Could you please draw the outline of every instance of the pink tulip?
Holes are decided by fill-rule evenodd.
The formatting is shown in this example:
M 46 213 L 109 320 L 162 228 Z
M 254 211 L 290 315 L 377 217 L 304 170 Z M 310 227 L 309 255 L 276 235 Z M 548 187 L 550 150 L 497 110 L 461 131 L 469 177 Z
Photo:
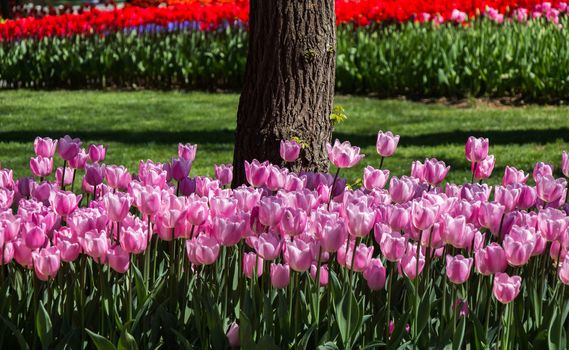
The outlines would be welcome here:
M 502 184 L 504 187 L 511 184 L 517 184 L 526 183 L 527 180 L 529 176 L 530 175 L 526 175 L 523 170 L 518 170 L 514 167 L 506 166 L 505 168 L 505 172 L 503 177 Z
M 406 250 L 406 239 L 397 232 L 384 232 L 381 239 L 380 244 L 380 248 L 382 253 L 388 261 L 395 262 L 399 261 L 404 255 Z
M 278 198 L 274 197 L 265 197 L 260 200 L 259 206 L 259 220 L 263 225 L 272 227 L 276 227 L 281 221 L 284 214 L 284 205 L 282 200 Z
M 230 326 L 228 330 L 226 335 L 228 339 L 229 346 L 232 348 L 238 348 L 240 345 L 240 336 L 239 325 L 235 322 L 233 322 Z
M 503 205 L 496 203 L 483 202 L 480 206 L 478 219 L 481 226 L 489 229 L 494 235 L 498 235 L 505 210 L 505 208 Z
M 375 189 L 380 189 L 384 188 L 386 184 L 390 174 L 389 170 L 376 169 L 368 165 L 364 170 L 363 181 L 363 185 L 367 190 L 371 191 Z
M 105 178 L 109 187 L 116 189 L 126 190 L 131 181 L 131 176 L 127 169 L 123 166 L 117 166 L 111 165 L 105 167 Z
M 292 140 L 281 140 L 280 145 L 280 155 L 283 160 L 287 162 L 293 162 L 297 160 L 299 156 L 301 148 L 301 147 L 296 141 Z
M 424 169 L 424 175 L 426 182 L 435 187 L 442 182 L 450 170 L 450 166 L 447 167 L 445 163 L 442 161 L 437 160 L 433 158 L 434 159 L 429 159 L 425 160 Z
M 242 236 L 245 231 L 246 227 L 246 222 L 240 218 L 242 217 L 236 215 L 229 218 L 224 218 L 218 217 L 214 218 L 213 223 L 213 235 L 221 245 L 226 246 L 232 246 L 237 244 L 241 240 Z
M 104 177 L 104 171 L 105 167 L 98 164 L 87 164 L 85 167 L 86 172 L 85 175 L 85 180 L 88 184 L 92 186 L 96 186 L 100 185 L 103 181 Z
M 78 205 L 81 200 L 81 195 L 77 196 L 72 192 L 58 190 L 54 192 L 54 195 L 50 198 L 50 202 L 53 210 L 60 216 L 65 217 L 69 215 L 77 209 Z
M 562 165 L 561 170 L 565 177 L 569 177 L 569 155 L 567 152 L 563 151 L 562 154 Z
M 104 160 L 106 156 L 106 149 L 104 145 L 99 145 L 91 144 L 88 149 L 88 155 L 90 160 L 94 163 L 98 163 L 104 161 Z
M 285 264 L 278 264 L 272 263 L 270 267 L 270 274 L 272 287 L 279 289 L 286 288 L 290 283 L 290 267 Z
M 191 169 L 192 163 L 192 162 L 181 158 L 179 159 L 173 159 L 171 165 L 171 170 L 172 178 L 178 182 L 187 177 Z
M 233 198 L 229 197 L 229 198 L 215 196 L 210 199 L 210 212 L 213 217 L 230 217 L 236 213 L 237 205 L 237 200 Z
M 139 254 L 145 251 L 147 247 L 148 241 L 148 230 L 139 224 L 139 225 L 126 226 L 121 226 L 120 238 L 120 244 L 123 250 L 129 253 Z
M 371 259 L 369 264 L 365 271 L 363 272 L 363 276 L 366 281 L 369 288 L 374 291 L 383 289 L 385 285 L 386 277 L 386 270 L 382 263 L 380 259 Z
M 49 158 L 38 156 L 30 159 L 30 168 L 34 176 L 41 177 L 47 177 L 52 173 L 53 169 L 53 158 Z
M 537 199 L 537 192 L 535 188 L 527 185 L 521 185 L 519 186 L 520 190 L 520 195 L 518 199 L 517 206 L 518 209 L 528 209 L 534 207 L 536 203 Z
M 363 272 L 369 266 L 374 250 L 373 246 L 369 246 L 369 247 L 362 243 L 361 242 L 357 248 L 355 248 L 355 240 L 350 240 L 349 245 L 348 251 L 346 251 L 346 244 L 342 245 L 337 254 L 337 259 L 339 264 L 357 272 Z M 355 249 L 355 257 L 353 257 L 354 251 Z
M 375 212 L 371 209 L 364 203 L 361 202 L 357 204 L 350 204 L 345 207 L 347 222 L 348 231 L 352 237 L 364 237 L 368 235 L 371 231 L 375 223 Z
M 14 195 L 15 195 L 14 191 L 8 189 L 0 188 L 0 209 L 3 210 L 9 209 L 12 205 L 14 201 Z
M 103 198 L 104 205 L 106 210 L 108 214 L 109 219 L 113 222 L 120 222 L 126 217 L 129 212 L 131 204 L 130 198 L 127 195 L 119 193 L 115 194 L 111 193 L 107 193 Z
M 121 245 L 117 245 L 117 246 L 110 248 L 107 253 L 108 262 L 111 268 L 118 273 L 124 273 L 128 270 L 130 263 L 130 257 L 129 253 L 122 249 Z
M 321 245 L 323 250 L 326 252 L 332 253 L 338 251 L 343 244 L 344 246 L 348 235 L 347 230 L 346 224 L 344 220 L 337 217 L 333 217 L 332 219 L 322 221 L 318 223 L 317 230 L 317 236 Z
M 71 169 L 84 169 L 86 165 L 88 158 L 89 158 L 87 153 L 86 153 L 84 149 L 80 149 L 76 156 L 69 160 L 68 159 L 68 164 Z
M 247 278 L 252 279 L 253 274 L 255 270 L 258 278 L 263 274 L 263 258 L 259 257 L 254 253 L 244 253 L 243 258 L 243 273 Z
M 414 227 L 418 230 L 427 230 L 431 228 L 435 221 L 437 217 L 437 208 L 432 206 L 426 201 L 413 201 L 411 209 L 411 221 Z
M 488 157 L 489 141 L 487 138 L 475 138 L 474 136 L 470 136 L 467 141 L 465 148 L 466 159 L 473 163 L 476 162 L 480 162 L 484 160 Z
M 36 155 L 47 158 L 51 158 L 54 156 L 58 141 L 47 137 L 45 138 L 37 137 L 34 141 L 34 151 Z
M 534 169 L 532 175 L 533 179 L 537 182 L 538 178 L 544 176 L 553 176 L 553 166 L 542 162 L 539 162 L 535 164 Z
M 405 229 L 409 224 L 411 219 L 410 208 L 405 208 L 397 205 L 395 206 L 389 206 L 386 214 L 386 220 L 389 225 L 393 231 L 401 231 Z
M 13 242 L 14 258 L 18 264 L 26 268 L 32 268 L 34 264 L 33 262 L 32 251 L 25 243 L 23 240 L 19 239 Z
M 464 22 L 468 20 L 468 16 L 466 13 L 456 9 L 454 9 L 451 14 L 451 18 L 450 19 L 455 22 L 460 23 Z
M 272 232 L 267 233 L 263 233 L 257 237 L 251 237 L 252 244 L 257 254 L 265 260 L 270 261 L 275 259 L 280 256 L 282 245 L 282 241 L 279 236 Z
M 417 185 L 417 180 L 406 176 L 400 177 L 402 178 L 392 177 L 390 181 L 389 193 L 392 199 L 396 203 L 404 203 L 410 200 L 414 196 Z
M 197 149 L 198 146 L 193 144 L 181 144 L 181 142 L 178 146 L 178 154 L 179 158 L 188 161 L 192 162 L 195 160 Z
M 215 176 L 218 181 L 219 179 L 219 181 L 221 185 L 227 185 L 231 183 L 233 178 L 233 166 L 229 164 L 224 164 L 220 165 L 216 165 L 214 166 L 215 170 Z
M 417 179 L 422 182 L 426 182 L 425 173 L 425 165 L 419 161 L 417 160 L 416 160 L 412 162 L 411 171 L 411 176 Z
M 92 230 L 85 233 L 83 237 L 79 237 L 79 241 L 85 253 L 93 258 L 98 262 L 106 261 L 106 256 L 110 242 L 105 231 Z
M 13 171 L 9 169 L 0 169 L 0 188 L 11 189 L 15 189 L 13 188 L 17 187 L 13 177 Z
M 519 198 L 521 194 L 521 189 L 516 188 L 512 187 L 508 187 L 496 186 L 495 189 L 495 201 L 503 205 L 506 213 L 512 211 L 516 206 L 518 202 Z
M 467 281 L 470 275 L 470 272 L 472 268 L 473 260 L 472 258 L 466 258 L 461 255 L 453 256 L 446 254 L 446 272 L 447 276 L 452 283 L 457 284 L 461 284 Z
M 209 265 L 214 263 L 217 259 L 219 255 L 220 247 L 216 239 L 205 235 L 199 235 L 196 239 L 186 240 L 186 248 L 188 257 L 191 263 L 198 265 Z
M 472 168 L 473 173 L 476 180 L 481 180 L 489 178 L 491 175 L 495 165 L 495 158 L 493 155 L 489 155 L 488 157 L 481 161 L 477 163 L 473 163 Z
M 400 139 L 400 135 L 393 135 L 391 131 L 384 132 L 380 130 L 378 133 L 377 138 L 376 145 L 376 149 L 379 155 L 383 157 L 388 157 L 392 156 L 395 152 L 397 148 L 398 143 Z
M 537 196 L 542 200 L 547 203 L 555 202 L 556 201 L 566 194 L 567 180 L 562 178 L 556 179 L 549 175 L 545 175 L 543 176 L 539 176 L 536 181 L 536 186 Z
M 63 173 L 63 168 L 59 166 L 56 170 L 55 175 L 55 180 L 56 184 L 61 185 L 62 181 L 63 180 L 64 180 L 64 186 L 68 186 L 72 184 L 74 175 L 74 170 L 67 170 L 65 173 L 65 178 L 66 179 L 62 179 Z
M 6 265 L 8 264 L 13 260 L 15 252 L 14 246 L 12 242 L 7 242 L 2 246 L 0 246 L 0 249 L 2 249 L 2 255 L 0 258 L 0 265 Z
M 503 304 L 507 304 L 514 300 L 520 292 L 521 284 L 521 277 L 517 276 L 513 276 L 511 277 L 505 273 L 496 273 L 494 279 L 493 290 L 493 294 L 496 299 Z
M 536 236 L 535 229 L 531 228 L 525 228 L 515 225 L 513 225 L 508 235 L 506 235 L 502 244 L 505 252 L 508 263 L 513 266 L 520 266 L 524 265 L 528 262 L 535 247 L 536 241 Z
M 154 215 L 160 210 L 161 202 L 160 192 L 154 188 L 148 187 L 143 187 L 140 195 L 141 201 L 139 206 L 139 210 L 146 215 Z
M 79 153 L 81 145 L 81 141 L 77 138 L 72 138 L 66 134 L 64 137 L 59 139 L 58 144 L 58 153 L 63 160 L 69 161 L 75 157 Z
M 280 231 L 284 234 L 293 237 L 304 233 L 307 226 L 308 219 L 305 210 L 293 208 L 285 208 L 280 224 Z
M 196 189 L 196 183 L 195 179 L 192 179 L 188 177 L 186 177 L 179 182 L 179 190 L 181 195 L 185 196 L 189 196 L 194 193 L 195 193 Z
M 47 239 L 46 230 L 44 225 L 40 226 L 35 225 L 31 223 L 25 223 L 23 229 L 23 235 L 26 246 L 33 250 L 43 247 Z
M 327 286 L 329 282 L 329 273 L 328 266 L 326 265 L 322 265 L 320 266 L 319 285 L 322 286 Z M 313 264 L 310 269 L 310 276 L 313 281 L 317 281 L 316 280 L 318 276 L 317 275 L 318 269 L 317 271 L 317 266 Z
M 495 243 L 490 243 L 489 245 L 479 250 L 475 253 L 475 263 L 477 271 L 481 274 L 486 276 L 497 273 L 506 271 L 508 264 L 506 257 L 505 251 L 499 244 Z
M 360 154 L 360 147 L 352 147 L 349 141 L 341 143 L 336 139 L 333 147 L 329 142 L 326 146 L 328 157 L 332 164 L 338 168 L 350 168 L 354 166 L 364 158 L 364 154 Z
M 410 280 L 414 280 L 417 276 L 417 272 L 421 273 L 424 267 L 425 263 L 425 259 L 423 253 L 419 251 L 419 261 L 417 267 L 417 246 L 410 243 L 408 243 L 406 252 L 405 253 L 398 263 L 399 270 L 403 272 Z
M 285 261 L 289 265 L 292 270 L 299 272 L 303 272 L 307 271 L 310 267 L 313 260 L 313 256 L 309 244 L 299 239 L 295 239 L 294 241 L 286 243 L 286 250 L 284 255 Z
M 547 208 L 549 209 L 544 209 L 539 212 L 537 218 L 538 227 L 539 231 L 543 237 L 548 241 L 554 241 L 560 238 L 564 234 L 566 234 L 566 231 L 569 224 L 569 218 L 565 214 L 565 213 L 559 210 L 551 208 Z
M 268 167 L 269 171 L 269 177 L 267 178 L 266 185 L 269 190 L 273 191 L 277 191 L 285 186 L 288 174 L 288 169 L 284 168 L 280 168 L 276 166 L 271 165 Z
M 269 166 L 268 162 L 261 163 L 254 159 L 251 163 L 245 161 L 245 170 L 247 182 L 254 187 L 261 187 L 265 185 L 267 180 L 269 176 L 269 170 L 268 166 Z
M 34 268 L 36 275 L 39 279 L 43 281 L 47 281 L 50 277 L 53 278 L 55 277 L 59 269 L 60 265 L 60 253 L 57 247 L 52 246 L 52 247 L 42 249 L 37 252 L 32 253 Z
M 464 244 L 464 240 L 466 229 L 466 219 L 464 216 L 460 215 L 453 217 L 447 214 L 443 216 L 444 223 L 443 228 L 441 235 L 441 239 L 446 243 L 451 245 L 455 247 L 462 247 Z

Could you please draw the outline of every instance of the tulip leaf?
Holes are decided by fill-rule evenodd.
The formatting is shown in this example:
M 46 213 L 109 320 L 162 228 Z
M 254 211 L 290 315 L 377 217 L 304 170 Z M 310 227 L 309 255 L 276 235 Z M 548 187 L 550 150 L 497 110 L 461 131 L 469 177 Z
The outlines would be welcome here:
M 41 343 L 43 349 L 49 349 L 53 338 L 52 329 L 52 323 L 49 315 L 42 302 L 40 302 L 36 316 L 36 327 L 37 333 Z
M 171 330 L 174 334 L 176 337 L 178 343 L 178 347 L 179 345 L 181 349 L 186 350 L 193 350 L 193 347 L 189 341 L 185 336 L 175 329 L 173 327 Z
M 565 350 L 566 346 L 566 335 L 563 322 L 563 316 L 561 310 L 556 309 L 550 322 L 548 332 L 548 349 L 553 350 Z
M 102 336 L 95 333 L 88 329 L 86 329 L 86 331 L 91 338 L 97 350 L 117 350 L 113 344 L 108 340 Z
M 263 335 L 256 345 L 255 349 L 258 350 L 278 350 L 281 348 L 280 347 L 276 345 L 274 340 L 271 336 L 267 335 Z
M 466 317 L 461 317 L 458 325 L 456 329 L 453 337 L 452 348 L 453 350 L 457 350 L 462 349 L 462 345 L 463 343 L 466 326 Z
M 138 350 L 138 347 L 135 338 L 128 332 L 126 328 L 123 330 L 119 339 L 118 346 L 118 350 Z
M 26 341 L 20 330 L 11 322 L 2 316 L 0 316 L 0 319 L 2 319 L 3 323 L 11 330 L 13 335 L 15 336 L 18 343 L 19 348 L 22 350 L 29 350 L 29 346 Z
M 347 348 L 350 348 L 351 341 L 354 341 L 354 337 L 359 330 L 363 321 L 363 311 L 358 303 L 352 289 L 346 289 L 341 299 L 335 303 L 335 313 L 342 341 Z

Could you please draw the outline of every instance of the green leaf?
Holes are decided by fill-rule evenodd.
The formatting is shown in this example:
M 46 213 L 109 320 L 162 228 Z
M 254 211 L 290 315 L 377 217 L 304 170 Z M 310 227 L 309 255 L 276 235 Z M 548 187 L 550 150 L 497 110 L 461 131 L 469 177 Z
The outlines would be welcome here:
M 117 350 L 113 344 L 108 340 L 100 335 L 97 334 L 88 329 L 86 329 L 86 331 L 91 338 L 97 350 Z
M 29 346 L 25 340 L 25 339 L 21 332 L 13 323 L 6 319 L 2 316 L 0 316 L 0 318 L 12 332 L 14 336 L 15 336 L 18 343 L 19 348 L 22 350 L 29 350 Z
M 548 332 L 548 350 L 565 350 L 566 346 L 566 336 L 564 328 L 563 320 L 563 316 L 561 310 L 556 309 L 550 322 Z
M 49 349 L 50 346 L 53 339 L 52 326 L 51 320 L 49 315 L 42 302 L 39 303 L 39 308 L 36 315 L 36 327 L 37 333 L 41 343 L 43 349 Z
M 341 299 L 335 303 L 335 313 L 341 338 L 343 343 L 346 348 L 350 348 L 349 340 L 354 340 L 354 336 L 360 329 L 362 323 L 363 311 L 360 311 L 360 308 L 353 292 L 351 289 L 346 289 Z
M 118 350 L 138 350 L 138 347 L 135 338 L 128 332 L 126 328 L 123 330 L 119 339 L 118 346 Z
M 259 341 L 256 345 L 255 349 L 260 350 L 280 350 L 280 347 L 276 345 L 275 340 L 274 342 L 273 338 L 268 335 L 264 335 Z
M 452 348 L 453 350 L 457 350 L 462 349 L 462 345 L 463 343 L 466 326 L 466 317 L 461 317 L 458 325 L 456 329 L 453 337 Z

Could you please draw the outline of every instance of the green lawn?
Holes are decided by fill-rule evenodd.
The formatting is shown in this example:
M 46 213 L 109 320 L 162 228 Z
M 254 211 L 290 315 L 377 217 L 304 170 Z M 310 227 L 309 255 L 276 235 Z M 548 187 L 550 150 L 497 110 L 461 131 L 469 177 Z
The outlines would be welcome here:
M 60 91 L 50 92 L 18 91 L 1 91 L 0 96 L 0 161 L 3 167 L 14 168 L 16 176 L 28 175 L 28 162 L 33 153 L 32 143 L 36 135 L 58 137 L 68 134 L 81 138 L 85 145 L 94 142 L 108 145 L 107 164 L 124 164 L 134 171 L 140 158 L 165 161 L 177 154 L 177 142 L 199 143 L 197 159 L 191 174 L 213 175 L 213 164 L 232 162 L 233 136 L 238 94 L 218 94 L 144 91 L 136 92 Z M 345 107 L 349 120 L 336 128 L 335 137 L 361 147 L 367 156 L 364 163 L 378 165 L 379 159 L 375 149 L 375 139 L 378 129 L 389 130 L 401 135 L 400 147 L 393 158 L 386 160 L 385 166 L 397 175 L 408 174 L 412 160 L 435 156 L 452 166 L 448 179 L 458 182 L 469 180 L 468 165 L 464 157 L 464 143 L 469 135 L 490 137 L 491 151 L 497 158 L 496 168 L 491 183 L 500 181 L 505 165 L 511 165 L 529 171 L 535 162 L 540 160 L 552 163 L 559 169 L 562 150 L 568 149 L 566 143 L 569 139 L 569 113 L 565 107 L 541 106 L 511 107 L 497 107 L 473 102 L 472 105 L 450 106 L 439 104 L 425 104 L 399 100 L 380 100 L 362 97 L 338 96 L 335 103 Z M 359 176 L 363 166 L 344 172 L 351 181 Z

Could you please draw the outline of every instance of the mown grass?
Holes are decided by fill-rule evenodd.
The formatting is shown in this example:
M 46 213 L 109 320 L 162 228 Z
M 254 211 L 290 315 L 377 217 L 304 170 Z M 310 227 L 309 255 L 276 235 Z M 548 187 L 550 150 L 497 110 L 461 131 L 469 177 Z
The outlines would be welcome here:
M 60 137 L 66 134 L 81 138 L 86 146 L 92 142 L 108 144 L 107 164 L 124 164 L 135 172 L 139 159 L 151 159 L 164 162 L 176 155 L 178 142 L 199 143 L 198 154 L 192 171 L 192 175 L 213 175 L 213 164 L 232 162 L 235 121 L 238 94 L 222 94 L 143 91 L 138 92 L 62 91 L 0 91 L 0 161 L 3 167 L 13 168 L 17 177 L 28 174 L 28 162 L 33 153 L 32 142 L 36 136 Z M 460 105 L 428 104 L 399 100 L 381 100 L 363 97 L 338 96 L 335 103 L 343 106 L 349 116 L 348 121 L 338 126 L 333 136 L 359 146 L 367 156 L 362 165 L 342 173 L 351 181 L 359 177 L 364 164 L 378 165 L 379 158 L 375 150 L 375 139 L 378 129 L 389 130 L 401 135 L 400 146 L 394 157 L 386 160 L 385 165 L 396 175 L 408 174 L 412 160 L 433 157 L 443 160 L 452 167 L 448 179 L 456 183 L 470 180 L 468 164 L 464 156 L 464 143 L 469 135 L 490 137 L 490 152 L 497 157 L 496 168 L 490 182 L 495 183 L 500 181 L 505 165 L 511 165 L 529 171 L 538 160 L 552 163 L 559 169 L 562 150 L 566 150 L 569 139 L 569 113 L 565 107 L 547 106 L 507 107 L 475 102 Z

